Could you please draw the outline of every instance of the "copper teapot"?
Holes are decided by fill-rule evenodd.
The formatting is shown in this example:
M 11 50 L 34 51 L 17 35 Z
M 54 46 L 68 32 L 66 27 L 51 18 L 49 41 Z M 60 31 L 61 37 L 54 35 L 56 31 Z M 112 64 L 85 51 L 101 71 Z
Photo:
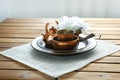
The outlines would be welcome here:
M 48 27 L 50 23 L 46 23 L 45 28 L 45 34 L 41 34 L 44 36 L 43 41 L 45 41 L 46 47 L 52 47 L 51 42 L 54 36 L 55 37 L 57 34 L 57 29 L 53 27 L 55 26 L 52 26 L 48 31 Z M 58 23 L 58 21 L 54 21 L 56 22 L 57 25 Z

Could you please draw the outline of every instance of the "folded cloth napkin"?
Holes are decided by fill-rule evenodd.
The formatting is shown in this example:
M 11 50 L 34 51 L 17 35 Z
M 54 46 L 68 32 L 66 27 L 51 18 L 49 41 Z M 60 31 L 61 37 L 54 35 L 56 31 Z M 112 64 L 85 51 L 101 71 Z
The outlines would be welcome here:
M 14 47 L 5 51 L 1 52 L 2 55 L 6 56 L 15 60 L 31 67 L 46 74 L 48 74 L 48 75 L 53 77 L 56 78 L 66 73 L 73 71 L 77 69 L 79 69 L 83 67 L 89 63 L 93 61 L 108 55 L 117 51 L 120 50 L 120 47 L 112 43 L 110 43 L 103 41 L 97 41 L 97 46 L 92 50 L 82 53 L 76 55 L 64 56 L 58 56 L 52 55 L 38 51 L 33 49 L 30 45 L 31 44 L 25 44 L 20 46 Z

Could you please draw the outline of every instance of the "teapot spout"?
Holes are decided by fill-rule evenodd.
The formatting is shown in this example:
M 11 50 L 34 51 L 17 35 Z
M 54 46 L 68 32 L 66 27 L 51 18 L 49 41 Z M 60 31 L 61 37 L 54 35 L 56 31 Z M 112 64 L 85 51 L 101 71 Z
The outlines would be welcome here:
M 44 34 L 40 34 L 44 37 L 46 36 Z
M 40 34 L 43 36 L 43 41 L 46 41 L 45 35 L 44 34 Z

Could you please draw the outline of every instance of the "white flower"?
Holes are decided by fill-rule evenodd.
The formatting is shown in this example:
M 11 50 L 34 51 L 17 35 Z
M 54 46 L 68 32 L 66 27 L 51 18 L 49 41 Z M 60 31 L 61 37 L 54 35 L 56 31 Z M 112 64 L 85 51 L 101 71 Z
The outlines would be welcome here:
M 89 27 L 90 26 L 78 17 L 73 17 L 69 18 L 66 16 L 65 16 L 63 17 L 62 18 L 59 24 L 58 25 L 58 30 L 66 29 L 67 30 L 71 30 L 75 32 L 77 31 L 75 30 L 82 29 L 80 30 L 84 31 L 88 30 Z

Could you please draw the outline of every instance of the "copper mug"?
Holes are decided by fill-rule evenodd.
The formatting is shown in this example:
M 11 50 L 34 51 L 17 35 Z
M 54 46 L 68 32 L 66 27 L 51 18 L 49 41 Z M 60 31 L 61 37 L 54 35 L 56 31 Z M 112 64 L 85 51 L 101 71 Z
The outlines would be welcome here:
M 57 32 L 57 38 L 61 41 L 65 41 L 72 40 L 74 38 L 74 34 L 73 31 L 68 30 L 70 31 L 65 30 L 61 30 Z
M 57 50 L 66 50 L 75 49 L 77 46 L 80 40 L 81 39 L 77 36 L 73 36 L 75 37 L 71 40 L 65 41 L 61 41 L 56 37 L 53 38 L 52 43 L 53 48 Z
M 72 40 L 67 40 L 61 41 L 57 38 L 59 37 L 54 37 L 52 41 L 52 45 L 54 49 L 59 50 L 67 50 L 76 49 L 78 44 L 79 44 L 80 41 L 84 41 L 95 36 L 96 35 L 92 33 L 87 36 L 83 38 L 78 36 L 74 35 Z M 100 34 L 99 39 L 101 36 Z

